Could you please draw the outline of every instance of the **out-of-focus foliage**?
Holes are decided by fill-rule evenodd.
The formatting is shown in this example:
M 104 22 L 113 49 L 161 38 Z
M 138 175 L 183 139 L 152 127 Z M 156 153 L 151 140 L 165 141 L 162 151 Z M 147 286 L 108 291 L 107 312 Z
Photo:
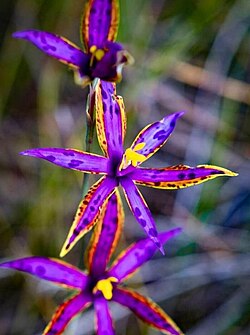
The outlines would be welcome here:
M 140 272 L 132 284 L 147 293 L 163 307 L 186 333 L 191 335 L 246 335 L 250 333 L 249 251 L 250 187 L 249 179 L 250 79 L 249 47 L 250 5 L 249 0 L 205 0 L 201 1 L 165 0 L 121 0 L 121 23 L 118 38 L 134 56 L 136 61 L 133 67 L 125 69 L 123 82 L 118 85 L 118 93 L 124 96 L 129 121 L 126 142 L 130 144 L 135 134 L 148 123 L 159 119 L 170 112 L 188 110 L 168 143 L 147 165 L 160 166 L 183 163 L 191 165 L 206 163 L 220 165 L 240 173 L 238 177 L 229 179 L 223 178 L 189 189 L 170 191 L 143 189 L 146 200 L 153 212 L 160 231 L 176 224 L 185 228 L 182 236 L 169 244 L 165 258 L 159 255 Z M 26 42 L 12 39 L 11 33 L 17 30 L 35 28 L 60 34 L 79 44 L 79 22 L 84 0 L 3 0 L 0 4 L 0 132 L 1 144 L 0 167 L 0 255 L 2 259 L 20 257 L 26 255 L 57 256 L 67 233 L 80 198 L 82 174 L 58 168 L 41 161 L 19 156 L 18 152 L 28 148 L 45 146 L 83 148 L 85 133 L 85 106 L 87 91 L 75 86 L 70 71 Z M 57 303 L 62 301 L 66 294 L 49 284 L 40 282 L 23 275 L 0 271 L 0 328 L 3 335 L 39 334 L 49 320 Z M 153 330 L 146 328 L 127 312 L 114 305 L 113 310 L 119 335 L 158 334 Z M 93 334 L 93 320 L 91 311 L 71 324 L 65 334 Z M 144 234 L 127 210 L 125 238 L 120 248 Z M 80 244 L 66 257 L 68 261 L 78 265 Z M 92 151 L 100 152 L 96 139 Z

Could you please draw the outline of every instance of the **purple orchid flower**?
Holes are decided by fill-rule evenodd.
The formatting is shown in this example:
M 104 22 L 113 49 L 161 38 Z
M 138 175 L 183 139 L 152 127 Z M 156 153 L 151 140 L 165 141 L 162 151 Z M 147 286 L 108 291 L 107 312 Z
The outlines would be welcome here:
M 172 335 L 178 335 L 183 334 L 172 320 L 161 308 L 148 298 L 132 290 L 122 286 L 122 282 L 132 275 L 135 271 L 152 257 L 157 249 L 152 240 L 148 238 L 137 242 L 124 251 L 113 263 L 108 269 L 107 266 L 113 251 L 118 242 L 124 219 L 121 201 L 117 190 L 106 203 L 91 241 L 90 246 L 86 253 L 87 272 L 82 272 L 77 268 L 65 262 L 60 261 L 56 259 L 40 257 L 31 257 L 14 260 L 0 264 L 0 267 L 16 269 L 28 273 L 70 289 L 74 289 L 78 292 L 72 297 L 59 306 L 43 334 L 50 335 L 58 335 L 62 333 L 69 322 L 78 313 L 83 311 L 93 303 L 95 309 L 97 333 L 100 335 L 113 335 L 115 334 L 108 306 L 108 301 L 114 301 L 130 309 L 140 318 L 149 325 L 158 329 L 165 334 Z M 163 245 L 171 238 L 180 232 L 181 228 L 176 228 L 159 235 L 159 239 Z
M 173 131 L 178 118 L 183 115 L 183 112 L 172 114 L 144 128 L 137 136 L 130 147 L 124 151 L 123 142 L 126 130 L 126 117 L 122 98 L 115 94 L 115 84 L 99 81 L 96 87 L 96 126 L 99 143 L 106 157 L 72 149 L 50 148 L 42 148 L 26 150 L 20 154 L 43 159 L 62 167 L 94 174 L 103 174 L 104 176 L 95 183 L 80 203 L 73 223 L 60 255 L 64 256 L 84 234 L 88 232 L 94 225 L 99 212 L 104 202 L 114 191 L 121 184 L 129 205 L 136 219 L 148 235 L 163 252 L 152 215 L 144 199 L 135 184 L 165 189 L 177 189 L 192 186 L 220 176 L 235 176 L 236 174 L 226 169 L 216 166 L 202 165 L 195 167 L 191 167 L 184 165 L 173 166 L 162 168 L 143 168 L 139 166 L 163 146 Z
M 90 83 L 95 78 L 99 78 L 108 81 L 120 81 L 122 68 L 124 64 L 133 63 L 133 57 L 119 44 L 114 42 L 117 34 L 119 19 L 119 2 L 116 0 L 89 0 L 86 5 L 81 24 L 81 36 L 85 51 L 84 52 L 78 47 L 63 37 L 47 32 L 35 30 L 30 30 L 15 32 L 12 37 L 28 40 L 45 53 L 57 59 L 61 62 L 67 64 L 70 68 L 74 70 L 75 78 L 76 83 L 83 87 Z

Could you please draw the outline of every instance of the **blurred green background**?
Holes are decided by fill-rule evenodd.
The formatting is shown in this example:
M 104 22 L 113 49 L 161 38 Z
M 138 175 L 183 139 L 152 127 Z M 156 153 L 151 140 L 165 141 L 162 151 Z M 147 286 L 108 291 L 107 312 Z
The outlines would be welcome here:
M 122 0 L 121 5 L 121 20 L 118 38 L 135 57 L 135 65 L 125 68 L 123 81 L 117 87 L 118 93 L 124 97 L 128 118 L 127 146 L 131 143 L 138 131 L 150 122 L 156 121 L 169 113 L 181 110 L 187 111 L 167 144 L 148 162 L 146 166 L 164 166 L 184 163 L 192 166 L 206 163 L 223 166 L 239 173 L 237 178 L 220 178 L 189 189 L 174 191 L 154 190 L 143 188 L 142 192 L 156 220 L 159 231 L 178 225 L 184 228 L 183 234 L 168 244 L 165 258 L 158 254 L 130 283 L 157 301 L 187 335 L 250 335 L 250 264 L 249 251 L 250 185 L 249 179 L 250 133 L 249 105 L 250 101 L 250 62 L 249 53 L 250 2 L 246 0 L 189 0 Z M 0 170 L 0 259 L 36 255 L 57 257 L 69 228 L 81 195 L 82 174 L 53 166 L 48 163 L 17 155 L 24 149 L 42 146 L 83 148 L 85 134 L 85 107 L 88 90 L 76 87 L 71 73 L 65 66 L 46 56 L 28 42 L 15 40 L 11 36 L 13 31 L 33 28 L 54 32 L 80 45 L 79 24 L 84 0 L 0 0 L 0 136 L 1 141 Z M 64 290 L 22 274 L 1 270 L 0 275 L 0 335 L 40 335 L 57 305 L 69 294 Z M 160 333 L 145 326 L 126 310 L 112 305 L 118 335 L 151 335 Z M 93 314 L 91 310 L 70 324 L 64 334 L 93 334 Z M 144 235 L 125 204 L 126 215 L 126 229 L 119 250 L 127 244 Z M 82 243 L 81 241 L 65 259 L 77 266 Z M 100 152 L 95 138 L 93 152 Z

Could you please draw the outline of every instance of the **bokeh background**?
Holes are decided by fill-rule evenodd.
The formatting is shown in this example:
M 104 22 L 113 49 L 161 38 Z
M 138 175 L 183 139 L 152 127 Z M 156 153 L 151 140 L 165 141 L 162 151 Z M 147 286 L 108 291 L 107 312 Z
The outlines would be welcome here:
M 143 187 L 142 192 L 153 213 L 160 231 L 176 226 L 182 226 L 185 232 L 167 244 L 165 258 L 158 253 L 129 283 L 156 300 L 188 335 L 250 335 L 250 263 L 249 252 L 250 184 L 249 180 L 250 132 L 249 106 L 250 102 L 250 64 L 249 51 L 250 4 L 249 0 L 156 0 L 121 0 L 121 22 L 118 38 L 135 57 L 135 65 L 125 68 L 123 81 L 118 86 L 118 93 L 124 97 L 128 118 L 127 146 L 131 143 L 137 132 L 147 124 L 161 118 L 169 113 L 181 110 L 187 111 L 166 145 L 148 162 L 146 166 L 164 166 L 184 163 L 192 166 L 205 163 L 224 166 L 240 174 L 234 178 L 220 178 L 192 188 L 176 191 L 153 190 Z M 85 106 L 88 89 L 83 90 L 74 84 L 72 74 L 65 66 L 46 56 L 28 42 L 15 40 L 11 36 L 13 31 L 32 28 L 50 31 L 64 36 L 79 45 L 79 24 L 84 0 L 1 0 L 0 7 L 0 170 L 0 260 L 30 255 L 57 256 L 67 233 L 81 196 L 82 174 L 53 166 L 46 162 L 19 156 L 18 152 L 28 148 L 45 146 L 83 148 L 85 135 Z M 41 334 L 56 307 L 70 293 L 55 286 L 23 274 L 2 270 L 0 274 L 0 335 L 26 335 Z M 144 325 L 125 309 L 111 305 L 118 335 L 155 335 L 160 333 Z M 70 324 L 64 334 L 93 334 L 93 312 L 89 310 Z M 125 204 L 126 215 L 126 230 L 119 246 L 120 251 L 129 243 L 144 235 Z M 77 266 L 82 243 L 86 244 L 87 236 L 66 256 L 66 260 Z M 92 152 L 101 153 L 95 138 Z

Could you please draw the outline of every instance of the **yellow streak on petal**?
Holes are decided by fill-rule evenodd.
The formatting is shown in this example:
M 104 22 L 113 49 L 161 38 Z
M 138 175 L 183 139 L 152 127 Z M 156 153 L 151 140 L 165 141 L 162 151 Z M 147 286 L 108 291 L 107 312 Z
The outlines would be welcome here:
M 108 277 L 110 278 L 99 280 L 93 291 L 95 294 L 98 290 L 102 292 L 105 299 L 107 300 L 111 300 L 113 295 L 113 287 L 112 283 L 114 282 L 118 282 L 118 279 L 114 277 Z
M 113 41 L 116 39 L 118 28 L 120 15 L 119 10 L 119 1 L 115 0 L 112 0 L 112 7 L 111 20 L 108 34 L 107 39 L 109 41 Z
M 132 149 L 130 148 L 126 149 L 125 154 L 126 166 L 124 167 L 127 167 L 131 161 L 132 166 L 136 167 L 139 164 L 137 163 L 141 163 L 146 160 L 146 156 L 137 152 L 138 151 L 144 148 L 146 144 L 145 142 L 142 142 L 138 144 Z
M 146 144 L 145 142 L 141 142 L 141 143 L 136 144 L 133 150 L 136 151 L 138 151 L 144 148 Z
M 98 81 L 98 83 L 96 87 L 95 104 L 96 118 L 96 128 L 98 141 L 101 148 L 103 152 L 107 157 L 108 155 L 107 142 L 105 130 L 104 113 L 103 106 L 102 89 L 101 91 L 100 81 Z
M 127 122 L 127 118 L 126 116 L 124 102 L 122 96 L 116 95 L 115 98 L 117 103 L 118 103 L 120 110 L 121 115 L 122 129 L 122 139 L 124 142 L 125 133 L 126 135 Z

